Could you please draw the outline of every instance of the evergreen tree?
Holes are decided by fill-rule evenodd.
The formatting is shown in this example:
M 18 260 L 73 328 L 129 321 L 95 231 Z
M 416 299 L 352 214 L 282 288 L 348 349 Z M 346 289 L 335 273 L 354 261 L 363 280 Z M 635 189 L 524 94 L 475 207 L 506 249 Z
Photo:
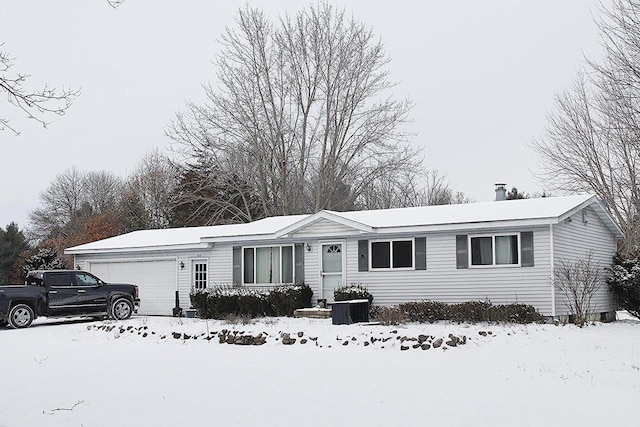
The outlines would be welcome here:
M 11 222 L 5 229 L 0 228 L 0 283 L 7 283 L 11 281 L 11 278 L 15 276 L 14 267 L 21 253 L 30 248 L 23 233 L 15 222 Z
M 40 270 L 65 269 L 66 267 L 64 261 L 58 258 L 56 251 L 50 248 L 39 248 L 37 253 L 31 256 L 27 259 L 25 264 L 22 268 L 25 276 L 29 271 L 36 270 Z
M 517 188 L 516 187 L 512 187 L 512 189 L 508 192 L 506 196 L 506 200 L 510 200 L 527 199 L 529 198 L 529 195 L 523 192 L 519 192 Z

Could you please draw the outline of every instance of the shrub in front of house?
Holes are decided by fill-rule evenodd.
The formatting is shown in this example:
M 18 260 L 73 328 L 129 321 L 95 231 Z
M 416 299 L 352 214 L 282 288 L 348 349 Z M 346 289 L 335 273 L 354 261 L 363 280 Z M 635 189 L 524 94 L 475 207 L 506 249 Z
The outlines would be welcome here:
M 270 311 L 269 315 L 276 316 L 291 316 L 296 309 L 311 307 L 311 301 L 313 293 L 312 289 L 308 285 L 302 284 L 297 285 L 276 287 L 268 293 L 267 297 L 270 307 Z
M 405 323 L 406 321 L 405 315 L 401 309 L 397 306 L 372 306 L 370 312 L 370 318 L 377 321 L 383 325 L 399 325 Z
M 449 320 L 448 306 L 446 303 L 434 301 L 421 301 L 419 302 L 413 302 L 403 303 L 398 305 L 399 310 L 403 313 L 405 319 L 410 322 L 417 322 L 422 323 L 429 322 L 431 323 L 440 320 Z
M 447 306 L 448 314 L 448 320 L 455 322 L 461 323 L 465 322 L 472 323 L 482 322 L 487 320 L 487 313 L 492 304 L 482 301 L 468 301 L 457 304 L 452 304 Z
M 196 291 L 190 294 L 192 306 L 196 309 L 198 317 L 207 318 L 224 319 L 230 316 L 252 317 L 251 318 L 267 316 L 292 316 L 294 309 L 309 307 L 311 303 L 312 291 L 308 285 L 296 285 L 292 286 L 283 286 L 271 289 L 263 289 L 259 290 L 239 287 L 221 286 Z
M 196 310 L 198 317 L 222 319 L 230 315 L 255 317 L 264 316 L 269 308 L 268 302 L 265 295 L 258 291 L 242 288 L 238 288 L 223 286 L 193 292 L 190 296 L 192 305 Z
M 334 301 L 344 301 L 362 299 L 369 299 L 369 304 L 371 307 L 373 300 L 373 296 L 366 287 L 360 284 L 353 284 L 341 287 L 334 290 Z
M 526 324 L 533 323 L 546 323 L 546 318 L 541 314 L 531 305 L 513 303 L 511 304 L 489 306 L 485 314 L 485 320 L 491 322 Z
M 626 310 L 633 315 L 640 318 L 640 257 L 630 257 L 626 258 L 617 253 L 613 259 L 613 266 L 609 269 L 610 277 L 607 278 L 607 283 L 616 298 L 619 309 Z
M 388 307 L 379 313 L 377 320 L 391 324 L 395 321 L 400 321 L 423 323 L 441 321 L 451 321 L 461 323 L 475 323 L 485 321 L 490 322 L 527 324 L 532 323 L 544 323 L 546 319 L 532 305 L 520 304 L 494 305 L 483 301 L 472 301 L 456 304 L 449 304 L 435 301 L 406 302 L 392 307 Z

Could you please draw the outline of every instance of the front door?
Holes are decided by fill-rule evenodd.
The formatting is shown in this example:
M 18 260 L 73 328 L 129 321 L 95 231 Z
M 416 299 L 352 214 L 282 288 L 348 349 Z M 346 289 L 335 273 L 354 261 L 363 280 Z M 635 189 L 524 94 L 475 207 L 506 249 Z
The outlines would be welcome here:
M 343 286 L 344 275 L 343 272 L 344 255 L 343 251 L 344 245 L 342 242 L 333 242 L 329 243 L 321 243 L 321 276 L 322 292 L 323 298 L 330 302 L 334 302 L 334 290 L 339 287 Z

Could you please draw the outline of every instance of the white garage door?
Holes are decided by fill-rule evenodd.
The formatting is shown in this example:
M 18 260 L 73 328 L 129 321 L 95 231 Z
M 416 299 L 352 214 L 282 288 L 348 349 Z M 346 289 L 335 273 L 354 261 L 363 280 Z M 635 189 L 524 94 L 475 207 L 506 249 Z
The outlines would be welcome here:
M 175 304 L 176 278 L 176 260 L 150 260 L 148 261 L 102 262 L 89 262 L 89 271 L 107 283 L 128 283 L 138 285 L 141 303 L 139 313 L 143 315 L 171 315 Z

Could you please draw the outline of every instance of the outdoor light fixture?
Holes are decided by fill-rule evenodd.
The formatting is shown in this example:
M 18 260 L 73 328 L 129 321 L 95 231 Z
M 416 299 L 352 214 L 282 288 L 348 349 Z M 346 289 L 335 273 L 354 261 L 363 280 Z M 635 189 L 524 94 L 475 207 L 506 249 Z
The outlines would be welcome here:
M 308 243 L 307 242 L 306 247 L 307 252 L 311 252 L 312 249 L 310 244 Z
M 181 270 L 184 269 L 185 265 L 184 266 L 184 262 L 181 261 L 179 264 Z

